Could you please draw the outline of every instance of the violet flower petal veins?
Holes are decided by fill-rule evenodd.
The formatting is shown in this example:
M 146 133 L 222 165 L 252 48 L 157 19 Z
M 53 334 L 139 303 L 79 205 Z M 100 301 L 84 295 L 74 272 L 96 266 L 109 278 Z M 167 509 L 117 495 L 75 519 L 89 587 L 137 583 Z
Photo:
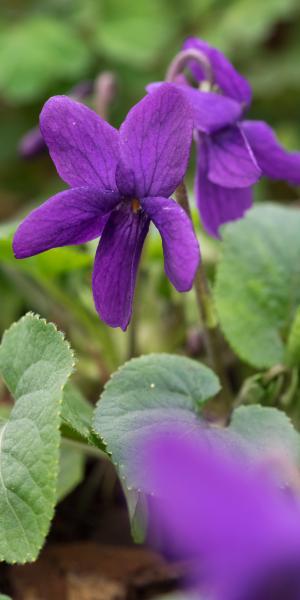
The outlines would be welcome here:
M 205 133 L 210 134 L 235 123 L 240 117 L 242 113 L 241 105 L 236 101 L 216 93 L 210 92 L 202 92 L 190 86 L 176 85 L 184 94 L 192 109 L 194 118 L 194 127 L 198 130 Z
M 132 196 L 133 190 L 136 197 L 141 198 L 148 196 L 170 196 L 182 180 L 186 172 L 192 139 L 193 121 L 190 107 L 182 93 L 171 84 L 165 83 L 159 89 L 143 98 L 128 114 L 120 129 L 120 163 L 118 169 L 118 182 L 122 182 L 122 193 L 126 193 L 126 179 L 130 180 L 127 193 Z
M 183 93 L 190 106 L 193 113 L 194 123 L 194 127 L 200 131 L 208 134 L 217 131 L 222 128 L 235 123 L 242 116 L 242 108 L 240 104 L 234 100 L 213 92 L 203 92 L 190 86 L 188 82 L 178 84 L 178 83 L 170 84 Z M 150 94 L 158 90 L 165 83 L 161 82 L 155 82 L 147 85 L 146 89 Z
M 209 60 L 212 66 L 215 81 L 218 86 L 225 95 L 233 99 L 246 106 L 250 106 L 252 95 L 251 87 L 246 79 L 239 74 L 227 58 L 217 49 L 211 46 L 203 40 L 193 37 L 188 37 L 183 44 L 184 49 L 192 48 L 197 49 L 204 53 Z M 191 69 L 196 80 L 200 82 L 204 80 L 204 73 L 200 65 L 191 60 Z
M 165 547 L 178 557 L 186 558 L 192 554 L 199 560 L 195 564 L 195 577 L 203 594 L 215 600 L 266 600 L 275 598 L 270 591 L 276 589 L 275 582 L 280 584 L 287 579 L 286 575 L 291 572 L 295 578 L 292 588 L 294 592 L 288 599 L 298 600 L 300 584 L 300 510 L 299 499 L 292 500 L 281 488 L 276 487 L 273 478 L 266 479 L 255 465 L 245 467 L 243 459 L 235 459 L 212 443 L 208 446 L 195 430 L 188 438 L 178 422 L 165 432 L 145 436 L 138 451 L 141 458 L 141 470 L 147 472 L 148 480 L 154 494 L 154 499 L 150 506 L 150 525 L 158 527 Z M 286 600 L 286 595 L 275 595 L 278 600 Z
M 165 270 L 167 276 L 176 289 L 180 292 L 188 291 L 192 287 L 197 268 L 200 260 L 200 252 L 198 242 L 190 219 L 182 208 L 173 200 L 160 197 L 149 197 L 143 199 L 141 203 L 143 208 L 161 234 L 164 254 Z
M 105 190 L 116 191 L 115 174 L 116 166 L 119 159 L 119 132 L 102 119 L 93 111 L 84 105 L 65 96 L 56 96 L 49 99 L 43 107 L 40 117 L 40 126 L 42 134 L 47 145 L 52 159 L 61 178 L 72 187 L 90 186 Z
M 258 180 L 261 175 L 261 170 L 258 165 L 250 146 L 243 132 L 239 126 L 231 126 L 207 138 L 208 158 L 208 171 L 207 176 L 210 181 L 223 187 L 234 188 L 241 188 L 251 186 Z
M 96 254 L 93 275 L 93 292 L 95 305 L 101 319 L 112 327 L 119 327 L 126 330 L 131 317 L 135 284 L 139 262 L 145 238 L 149 228 L 150 221 L 146 214 L 140 210 L 136 213 L 132 211 L 130 203 L 123 202 L 111 214 L 103 232 Z
M 26 258 L 56 247 L 85 243 L 100 236 L 106 221 L 107 216 L 120 200 L 119 195 L 111 192 L 104 192 L 100 190 L 86 187 L 66 190 L 55 195 L 30 213 L 19 226 L 14 236 L 13 247 L 16 258 Z
M 216 238 L 220 238 L 220 227 L 225 223 L 242 218 L 247 210 L 252 207 L 252 191 L 251 187 L 237 188 L 230 188 L 215 184 L 210 181 L 207 176 L 208 160 L 208 152 L 206 143 L 203 140 L 202 143 L 198 144 L 195 186 L 195 195 L 198 208 L 203 226 L 209 235 Z
M 242 129 L 252 149 L 258 163 L 264 175 L 272 179 L 279 180 L 277 179 L 285 180 L 295 185 L 300 185 L 300 152 L 288 152 L 280 145 L 272 128 L 263 121 L 243 121 L 241 124 Z

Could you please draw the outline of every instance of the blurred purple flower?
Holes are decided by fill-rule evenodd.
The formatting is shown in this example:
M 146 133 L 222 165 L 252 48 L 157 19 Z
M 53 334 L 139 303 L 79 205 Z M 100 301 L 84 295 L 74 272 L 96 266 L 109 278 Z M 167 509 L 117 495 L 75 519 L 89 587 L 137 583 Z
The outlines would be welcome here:
M 205 445 L 192 431 L 189 439 L 179 426 L 147 439 L 138 450 L 142 459 L 140 476 L 142 481 L 147 472 L 147 482 L 154 495 L 150 500 L 150 524 L 157 533 L 162 545 L 179 558 L 192 558 L 193 580 L 203 597 L 212 600 L 300 600 L 300 510 L 299 499 L 276 486 L 273 479 L 266 477 L 266 471 L 236 461 L 219 448 Z
M 300 152 L 288 153 L 280 146 L 271 128 L 265 122 L 242 120 L 240 113 L 234 123 L 228 127 L 221 127 L 208 135 L 198 128 L 197 142 L 198 150 L 197 154 L 196 199 L 204 227 L 211 236 L 219 237 L 219 227 L 226 222 L 241 218 L 252 203 L 252 194 L 251 185 L 255 183 L 261 174 L 275 180 L 282 179 L 296 185 L 300 185 Z M 215 83 L 222 94 L 240 104 L 242 110 L 249 107 L 252 95 L 250 85 L 235 69 L 222 53 L 199 38 L 188 38 L 183 45 L 183 49 L 196 49 L 203 53 L 211 63 Z M 191 61 L 190 68 L 197 82 L 201 84 L 205 78 L 204 71 L 198 63 Z M 182 85 L 193 106 L 195 93 L 194 88 Z M 196 111 L 198 104 L 194 104 Z
M 22 136 L 19 143 L 18 150 L 20 156 L 25 159 L 30 159 L 41 154 L 47 150 L 47 146 L 44 140 L 39 127 L 34 127 Z M 81 100 L 92 94 L 94 85 L 92 81 L 84 80 L 77 84 L 69 90 L 68 96 L 74 98 L 72 99 Z
M 193 124 L 190 108 L 182 93 L 170 84 L 165 84 L 159 90 L 140 101 L 128 114 L 119 132 L 85 106 L 63 96 L 52 97 L 45 105 L 40 116 L 41 131 L 60 176 L 71 188 L 54 196 L 30 214 L 19 227 L 14 237 L 13 246 L 16 258 L 25 258 L 55 247 L 84 243 L 102 235 L 96 254 L 93 276 L 93 292 L 96 308 L 101 318 L 112 327 L 119 326 L 125 330 L 130 320 L 136 276 L 143 245 L 151 220 L 162 235 L 166 275 L 178 291 L 186 291 L 191 288 L 200 257 L 198 245 L 191 222 L 182 208 L 169 197 L 183 179 L 187 166 L 192 138 Z
M 25 159 L 30 159 L 35 157 L 45 152 L 47 147 L 41 134 L 39 127 L 34 127 L 25 133 L 20 140 L 18 146 L 18 152 L 21 157 Z

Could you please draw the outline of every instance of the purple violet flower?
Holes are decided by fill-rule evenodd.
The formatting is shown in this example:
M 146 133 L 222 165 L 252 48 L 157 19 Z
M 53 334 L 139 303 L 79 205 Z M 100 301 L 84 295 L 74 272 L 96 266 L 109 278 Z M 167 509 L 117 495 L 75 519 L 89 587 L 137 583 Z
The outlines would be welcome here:
M 235 122 L 228 127 L 221 127 L 208 136 L 198 129 L 197 142 L 197 169 L 195 186 L 197 203 L 203 224 L 208 233 L 215 237 L 220 237 L 219 228 L 224 223 L 241 218 L 252 205 L 252 187 L 261 174 L 275 180 L 283 179 L 294 185 L 300 185 L 300 152 L 286 152 L 278 142 L 272 130 L 265 122 L 244 120 L 240 114 Z M 196 49 L 203 53 L 211 63 L 215 82 L 220 92 L 226 97 L 238 102 L 243 110 L 250 106 L 252 93 L 250 85 L 234 68 L 224 55 L 204 41 L 197 38 L 188 38 L 183 45 L 183 49 Z M 201 84 L 205 79 L 204 71 L 198 63 L 191 61 L 190 68 L 197 82 Z M 186 86 L 182 86 L 192 103 L 193 99 Z
M 126 329 L 130 320 L 136 275 L 144 242 L 151 220 L 161 233 L 166 274 L 177 290 L 183 292 L 191 288 L 200 257 L 199 248 L 191 222 L 182 208 L 169 197 L 183 179 L 187 166 L 192 138 L 193 123 L 190 108 L 183 94 L 170 84 L 164 84 L 159 90 L 141 100 L 128 114 L 119 132 L 87 107 L 64 96 L 53 97 L 45 104 L 40 117 L 41 131 L 60 177 L 72 188 L 57 194 L 27 216 L 15 233 L 13 245 L 16 258 L 25 258 L 56 247 L 83 243 L 101 236 L 95 259 L 93 278 L 93 292 L 96 308 L 102 320 L 111 326 Z
M 266 477 L 266 470 L 253 466 L 245 466 L 217 447 L 205 444 L 194 431 L 188 438 L 179 425 L 166 432 L 161 432 L 145 440 L 139 450 L 142 463 L 140 476 L 142 481 L 147 472 L 147 483 L 153 494 L 150 499 L 150 523 L 160 542 L 174 556 L 185 558 L 192 557 L 192 578 L 199 590 L 201 597 L 213 600 L 300 600 L 300 504 L 298 498 L 277 487 L 272 477 Z

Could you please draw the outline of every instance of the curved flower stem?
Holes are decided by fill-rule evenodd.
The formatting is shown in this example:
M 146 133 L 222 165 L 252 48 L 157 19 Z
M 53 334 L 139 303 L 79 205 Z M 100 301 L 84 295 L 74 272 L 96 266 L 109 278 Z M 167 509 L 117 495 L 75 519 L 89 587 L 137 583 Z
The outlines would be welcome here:
M 94 86 L 95 86 L 94 101 L 95 109 L 98 115 L 103 119 L 108 120 L 109 113 L 109 109 L 112 102 L 115 98 L 117 93 L 117 81 L 116 77 L 114 73 L 109 71 L 104 71 L 96 78 Z
M 196 49 L 191 48 L 189 49 L 183 50 L 178 53 L 170 64 L 166 74 L 165 81 L 170 82 L 175 82 L 178 75 L 181 74 L 184 69 L 189 63 L 192 60 L 196 61 L 202 68 L 205 75 L 205 79 L 211 86 L 214 82 L 213 71 L 210 62 L 204 53 Z
M 227 412 L 231 409 L 233 400 L 231 391 L 222 358 L 222 351 L 220 347 L 220 338 L 218 324 L 210 288 L 206 275 L 203 263 L 200 263 L 195 276 L 194 283 L 194 287 L 196 298 L 201 320 L 203 326 L 206 349 L 209 360 L 220 380 L 222 387 L 222 397 L 224 408 Z M 192 221 L 191 213 L 187 191 L 184 181 L 178 187 L 175 193 L 176 199 Z

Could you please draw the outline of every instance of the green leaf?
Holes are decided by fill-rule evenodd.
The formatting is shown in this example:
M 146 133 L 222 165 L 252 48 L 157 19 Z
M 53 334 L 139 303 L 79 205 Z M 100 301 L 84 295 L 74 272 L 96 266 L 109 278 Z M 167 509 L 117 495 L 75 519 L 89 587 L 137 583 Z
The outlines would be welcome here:
M 115 373 L 105 387 L 95 411 L 94 428 L 103 441 L 112 457 L 122 480 L 130 517 L 132 534 L 136 542 L 140 543 L 144 540 L 147 520 L 147 503 L 144 492 L 147 491 L 147 483 L 141 481 L 140 457 L 136 450 L 136 446 L 147 433 L 156 432 L 158 427 L 169 427 L 170 423 L 180 423 L 186 427 L 187 433 L 200 423 L 200 411 L 205 401 L 218 393 L 220 387 L 217 377 L 210 369 L 190 359 L 180 356 L 164 354 L 153 354 L 134 359 L 127 363 Z
M 60 458 L 58 479 L 57 486 L 57 500 L 61 501 L 80 484 L 84 476 L 84 467 L 85 461 L 83 452 L 79 449 L 66 446 L 67 445 L 62 445 L 60 452 Z
M 85 43 L 79 39 L 75 32 L 69 24 L 50 17 L 33 17 L 16 24 L 2 32 L 0 44 L 0 60 L 2 67 L 0 73 L 0 88 L 3 95 L 10 100 L 19 101 L 29 100 L 45 92 L 49 86 L 58 81 L 68 79 L 72 81 L 84 73 L 89 63 L 89 54 Z
M 229 437 L 232 433 L 236 436 L 239 436 L 244 447 L 249 455 L 257 459 L 264 457 L 285 458 L 295 464 L 300 464 L 300 435 L 295 429 L 291 421 L 284 412 L 274 408 L 255 405 L 246 407 L 240 407 L 234 411 L 228 431 Z
M 93 407 L 83 396 L 76 386 L 72 383 L 68 382 L 65 387 L 63 393 L 63 400 L 61 414 L 62 424 L 66 426 L 70 429 L 83 441 L 94 444 L 95 440 L 95 435 L 92 429 Z
M 107 384 L 95 410 L 94 428 L 103 440 L 112 456 L 112 460 L 117 466 L 120 476 L 125 479 L 128 487 L 135 487 L 135 483 L 131 475 L 131 466 L 140 459 L 136 455 L 135 448 L 138 440 L 147 433 L 156 432 L 158 426 L 168 426 L 173 422 L 179 422 L 186 425 L 187 431 L 196 425 L 201 408 L 206 400 L 216 395 L 220 388 L 217 377 L 210 369 L 190 359 L 180 356 L 164 354 L 153 354 L 134 359 L 127 363 L 115 373 Z
M 228 341 L 237 354 L 245 361 L 258 368 L 270 367 L 285 360 L 285 345 L 300 302 L 300 214 L 299 210 L 268 204 L 252 209 L 245 218 L 224 228 L 223 256 L 218 267 L 215 291 L 215 299 L 222 329 Z
M 123 486 L 123 491 L 126 499 L 128 510 L 130 522 L 131 530 L 131 534 L 133 539 L 135 543 L 140 544 L 144 542 L 147 529 L 148 515 L 148 509 L 147 500 L 144 493 L 138 490 L 134 489 L 129 489 Z
M 22 563 L 35 560 L 47 534 L 54 510 L 58 470 L 60 434 L 60 409 L 62 389 L 73 368 L 73 356 L 68 344 L 53 324 L 49 324 L 29 313 L 4 334 L 0 352 L 0 374 L 16 402 L 6 423 L 1 428 L 0 441 L 0 560 Z
M 12 264 L 19 269 L 33 275 L 44 274 L 46 273 L 48 278 L 52 278 L 79 269 L 91 267 L 93 263 L 93 258 L 88 252 L 84 251 L 79 248 L 65 247 L 53 249 L 41 254 L 34 256 L 22 261 L 17 261 L 14 256 L 12 248 L 12 244 L 13 234 L 17 227 L 18 223 L 13 223 L 0 227 L 0 248 L 1 260 Z
M 286 362 L 291 366 L 300 366 L 300 308 L 298 308 L 296 312 L 295 317 L 290 330 L 288 339 L 287 344 L 287 351 Z
M 12 264 L 20 270 L 34 276 L 38 276 L 47 273 L 47 277 L 51 279 L 60 275 L 84 268 L 91 267 L 92 263 L 92 259 L 91 255 L 78 249 L 68 248 L 62 248 L 54 249 L 42 254 L 28 258 L 26 261 L 17 261 L 14 256 L 12 251 L 11 240 L 0 240 L 0 244 L 1 260 Z

